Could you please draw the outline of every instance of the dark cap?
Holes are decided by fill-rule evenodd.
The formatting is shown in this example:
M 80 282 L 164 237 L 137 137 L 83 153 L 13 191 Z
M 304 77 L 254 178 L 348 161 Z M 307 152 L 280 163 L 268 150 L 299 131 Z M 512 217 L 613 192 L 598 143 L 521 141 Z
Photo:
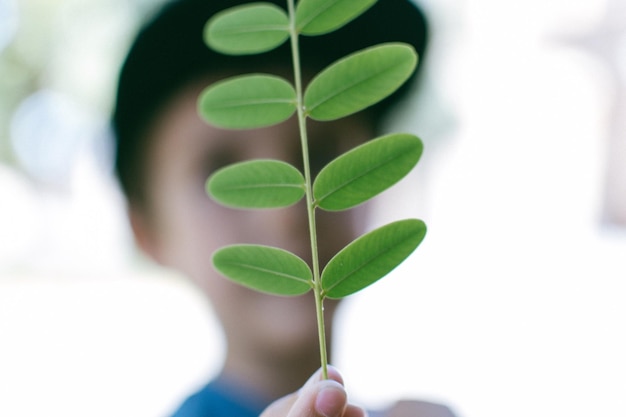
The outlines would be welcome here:
M 211 74 L 237 74 L 264 71 L 274 68 L 291 68 L 291 57 L 288 42 L 275 50 L 263 54 L 244 56 L 228 56 L 210 50 L 203 42 L 203 29 L 207 20 L 217 12 L 236 5 L 251 2 L 247 0 L 178 0 L 167 3 L 139 31 L 121 68 L 112 122 L 116 140 L 116 171 L 126 195 L 132 199 L 139 197 L 142 158 L 145 145 L 143 135 L 162 106 L 171 99 L 174 94 L 191 82 Z M 337 31 L 325 35 L 312 37 L 302 36 L 300 42 L 302 69 L 314 73 L 349 53 L 383 42 L 399 41 L 411 44 L 422 58 L 427 40 L 427 26 L 425 17 L 411 0 L 379 0 L 376 4 L 356 19 Z M 409 87 L 409 82 L 392 95 L 371 109 L 374 124 L 383 118 L 392 104 L 396 102 L 405 94 Z M 265 0 L 285 8 L 287 0 Z

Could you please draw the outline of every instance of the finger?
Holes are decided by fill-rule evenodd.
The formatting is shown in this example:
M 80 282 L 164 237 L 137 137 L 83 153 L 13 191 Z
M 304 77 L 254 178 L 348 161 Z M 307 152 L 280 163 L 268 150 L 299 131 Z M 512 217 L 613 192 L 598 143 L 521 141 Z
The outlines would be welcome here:
M 314 410 L 316 414 L 312 414 L 314 416 L 335 417 L 342 416 L 347 404 L 347 394 L 341 384 L 333 380 L 326 380 L 321 382 L 317 385 L 314 400 Z M 307 401 L 303 401 L 305 404 Z M 297 402 L 294 407 L 297 405 Z
M 284 417 L 288 415 L 291 409 L 298 398 L 298 393 L 293 393 L 283 397 L 275 401 L 267 408 L 263 412 L 260 417 Z
M 342 385 L 343 387 L 344 383 L 343 378 L 337 369 L 331 366 L 328 366 L 327 369 L 328 379 L 336 381 Z M 320 372 L 320 377 L 321 375 L 321 370 L 317 372 Z
M 343 379 L 338 371 L 332 367 L 328 367 L 328 380 L 323 380 L 321 370 L 312 375 L 309 379 L 299 391 L 281 398 L 270 405 L 261 415 L 261 417 L 363 417 L 365 414 L 356 407 L 347 405 L 347 395 L 343 386 Z M 344 416 L 344 411 L 350 413 Z
M 334 380 L 323 380 L 303 388 L 287 417 L 341 417 L 347 405 L 347 395 L 342 385 L 338 382 Z
M 321 369 L 319 369 L 306 381 L 303 387 L 296 392 L 283 397 L 275 401 L 267 408 L 263 412 L 260 417 L 286 417 L 302 392 L 312 387 L 322 379 Z M 333 368 L 333 379 L 337 378 L 341 378 L 338 372 Z
M 343 417 L 367 417 L 368 415 L 366 411 L 362 408 L 354 405 L 349 404 L 346 408 Z
M 310 377 L 304 385 L 299 391 L 300 392 L 323 380 L 322 369 L 320 368 Z M 343 379 L 341 375 L 337 369 L 332 366 L 328 366 L 327 371 L 328 379 L 333 380 L 337 382 L 343 386 L 344 384 Z

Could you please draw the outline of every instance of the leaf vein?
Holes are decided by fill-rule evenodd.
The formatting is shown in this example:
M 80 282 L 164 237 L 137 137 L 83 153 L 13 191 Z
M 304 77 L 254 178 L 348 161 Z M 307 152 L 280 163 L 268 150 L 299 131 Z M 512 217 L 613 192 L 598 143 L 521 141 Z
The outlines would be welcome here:
M 397 159 L 402 156 L 395 155 L 390 156 L 390 157 L 380 161 L 377 165 L 373 165 L 369 167 L 369 169 L 363 171 L 358 175 L 351 177 L 350 179 L 339 184 L 334 188 L 330 190 L 325 194 L 320 197 L 317 201 L 318 203 L 324 200 L 329 196 L 346 187 L 350 184 L 355 182 L 364 177 L 372 172 L 377 170 Z
M 305 27 L 312 21 L 325 12 L 330 9 L 335 5 L 337 4 L 337 0 L 329 0 L 326 2 L 322 3 L 318 10 L 318 13 L 311 13 L 309 20 L 305 20 L 301 23 L 303 23 L 299 29 L 300 30 L 301 30 Z
M 281 272 L 267 268 L 265 268 L 249 264 L 233 262 L 224 262 L 225 265 L 229 265 L 258 272 L 267 273 L 279 277 L 281 277 L 301 282 L 305 283 L 310 284 L 310 280 L 299 277 L 294 275 Z
M 352 82 L 347 84 L 342 88 L 335 90 L 331 93 L 319 99 L 317 103 L 310 105 L 308 109 L 308 114 L 310 114 L 313 110 L 322 105 L 344 93 L 357 88 L 362 84 L 373 79 L 378 78 L 391 71 L 392 71 L 394 66 L 390 65 L 381 70 L 377 72 L 373 73 L 369 76 L 361 78 L 357 78 Z
M 213 34 L 218 35 L 232 36 L 232 35 L 253 33 L 258 32 L 284 32 L 288 30 L 288 27 L 283 25 L 272 25 L 262 26 L 251 26 L 247 28 L 217 28 L 213 30 Z
M 290 184 L 252 184 L 248 185 L 231 185 L 223 187 L 231 190 L 259 189 L 266 188 L 286 188 L 303 189 L 302 185 Z
M 326 294 L 327 293 L 337 286 L 342 283 L 350 277 L 355 275 L 362 270 L 391 251 L 400 244 L 410 239 L 412 236 L 408 236 L 403 239 L 397 241 L 396 245 L 391 246 L 386 246 L 383 250 L 376 253 L 375 256 L 368 258 L 367 262 L 362 263 L 347 273 L 341 278 L 336 281 L 335 284 L 325 289 Z
M 217 104 L 211 107 L 214 109 L 227 109 L 245 106 L 254 106 L 270 104 L 295 104 L 294 99 L 270 99 L 272 100 L 260 99 L 254 100 L 250 100 L 240 101 L 233 101 L 223 102 L 218 105 Z

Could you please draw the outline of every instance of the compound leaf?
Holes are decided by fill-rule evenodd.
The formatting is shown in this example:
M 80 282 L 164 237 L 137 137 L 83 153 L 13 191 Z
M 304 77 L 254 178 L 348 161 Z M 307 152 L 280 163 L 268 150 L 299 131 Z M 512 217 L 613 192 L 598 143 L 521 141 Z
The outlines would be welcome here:
M 387 43 L 365 49 L 343 58 L 326 68 L 313 79 L 305 91 L 304 103 L 308 116 L 316 120 L 325 121 L 333 120 L 350 115 L 374 104 L 391 94 L 407 80 L 416 67 L 417 61 L 417 55 L 413 47 L 407 44 L 399 43 Z
M 408 219 L 391 223 L 362 236 L 351 243 L 336 255 L 325 267 L 321 277 L 324 294 L 330 298 L 341 298 L 354 293 L 372 284 L 390 272 L 412 253 L 425 237 L 426 227 L 422 220 Z
M 213 254 L 213 264 L 217 271 L 233 281 L 252 289 L 270 294 L 290 296 L 304 294 L 312 288 L 312 274 L 310 268 L 302 259 L 291 253 L 282 249 L 259 245 L 234 245 L 221 248 Z
M 300 0 L 296 9 L 296 26 L 299 32 L 305 35 L 319 35 L 333 31 L 343 26 L 361 14 L 373 5 L 378 0 Z
M 302 198 L 305 192 L 304 177 L 296 168 L 286 162 L 274 160 L 251 160 L 230 165 L 215 172 L 206 183 L 207 192 L 217 201 L 227 206 L 242 208 L 269 208 L 284 207 L 294 204 Z
M 316 204 L 323 209 L 333 211 L 348 209 L 364 202 L 395 184 L 412 170 L 421 156 L 423 148 L 421 140 L 416 136 L 409 134 L 397 133 L 387 135 L 371 141 L 357 147 L 335 159 L 320 171 L 314 183 L 313 190 Z
M 277 6 L 269 3 L 255 3 L 246 5 L 232 7 L 214 15 L 206 24 L 204 30 L 204 39 L 206 44 L 216 51 L 232 55 L 239 55 L 254 54 L 268 51 L 281 45 L 289 36 L 289 19 L 284 10 Z
M 296 111 L 296 93 L 292 85 L 287 81 L 277 76 L 262 74 L 253 74 L 233 77 L 216 83 L 208 87 L 201 93 L 198 103 L 199 113 L 209 123 L 217 127 L 233 129 L 247 129 L 274 125 L 289 118 Z

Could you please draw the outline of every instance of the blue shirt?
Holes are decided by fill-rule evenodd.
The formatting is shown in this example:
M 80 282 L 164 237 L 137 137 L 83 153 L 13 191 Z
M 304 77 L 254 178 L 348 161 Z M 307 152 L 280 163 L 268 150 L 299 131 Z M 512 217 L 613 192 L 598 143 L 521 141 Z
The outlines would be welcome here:
M 270 403 L 267 399 L 263 399 L 257 394 L 253 392 L 248 388 L 232 383 L 223 379 L 216 379 L 203 387 L 184 401 L 172 417 L 258 417 L 261 413 Z

